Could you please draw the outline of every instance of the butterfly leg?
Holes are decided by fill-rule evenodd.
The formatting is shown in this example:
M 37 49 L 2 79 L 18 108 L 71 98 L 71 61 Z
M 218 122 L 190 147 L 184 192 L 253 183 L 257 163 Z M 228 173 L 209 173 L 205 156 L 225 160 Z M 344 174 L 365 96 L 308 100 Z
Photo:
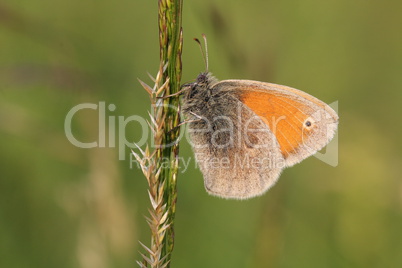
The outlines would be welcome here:
M 189 112 L 196 117 L 197 117 L 197 119 L 189 120 L 184 121 L 180 123 L 169 131 L 169 133 L 170 133 L 176 130 L 182 126 L 183 125 L 190 123 L 196 122 L 204 119 L 200 116 L 192 112 Z
M 182 88 L 182 89 L 175 93 L 169 95 L 158 97 L 156 98 L 161 99 L 165 99 L 176 96 L 180 95 L 186 90 L 188 89 L 186 88 Z

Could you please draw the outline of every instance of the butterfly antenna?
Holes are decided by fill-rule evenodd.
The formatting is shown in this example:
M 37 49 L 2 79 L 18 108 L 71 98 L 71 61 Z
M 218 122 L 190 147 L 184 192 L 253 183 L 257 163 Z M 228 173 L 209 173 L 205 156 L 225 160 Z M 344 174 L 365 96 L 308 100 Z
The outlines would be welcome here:
M 203 40 L 204 38 L 205 50 L 205 54 L 204 58 L 205 57 L 206 70 L 208 73 L 209 69 L 209 62 L 208 51 L 207 38 L 205 34 L 202 34 Z
M 201 35 L 203 36 L 205 44 L 205 53 L 202 47 L 202 45 L 199 39 L 198 38 L 194 38 L 194 40 L 198 43 L 201 53 L 203 57 L 204 63 L 206 67 L 206 72 L 208 72 L 208 54 L 206 44 L 206 38 L 205 34 Z

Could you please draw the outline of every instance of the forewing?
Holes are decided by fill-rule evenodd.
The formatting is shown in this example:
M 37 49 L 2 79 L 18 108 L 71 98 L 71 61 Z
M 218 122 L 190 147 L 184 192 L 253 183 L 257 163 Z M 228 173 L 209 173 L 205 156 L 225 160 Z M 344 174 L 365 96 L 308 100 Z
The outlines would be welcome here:
M 276 138 L 282 154 L 286 161 L 287 167 L 297 163 L 321 149 L 332 139 L 337 128 L 338 117 L 335 111 L 325 103 L 306 93 L 290 87 L 267 83 L 245 80 L 225 80 L 215 85 L 217 86 L 236 93 L 240 101 L 248 107 L 266 123 Z

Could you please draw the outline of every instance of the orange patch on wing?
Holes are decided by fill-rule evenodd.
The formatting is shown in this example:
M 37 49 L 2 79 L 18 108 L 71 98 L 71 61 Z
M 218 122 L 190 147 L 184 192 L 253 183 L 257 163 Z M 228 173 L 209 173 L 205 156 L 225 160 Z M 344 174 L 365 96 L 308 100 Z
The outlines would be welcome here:
M 303 142 L 303 125 L 305 121 L 309 116 L 307 113 L 309 107 L 296 100 L 289 98 L 284 95 L 274 94 L 269 93 L 270 92 L 243 91 L 239 99 L 265 122 L 276 137 L 279 144 L 282 155 L 286 158 L 291 153 L 295 151 Z

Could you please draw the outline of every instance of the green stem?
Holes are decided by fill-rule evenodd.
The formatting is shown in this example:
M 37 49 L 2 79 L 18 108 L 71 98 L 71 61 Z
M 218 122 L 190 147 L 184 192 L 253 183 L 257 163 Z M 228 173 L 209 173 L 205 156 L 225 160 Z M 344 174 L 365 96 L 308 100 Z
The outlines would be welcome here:
M 170 168 L 162 168 L 159 180 L 165 182 L 164 199 L 168 213 L 168 217 L 167 222 L 169 226 L 164 237 L 162 252 L 162 257 L 167 256 L 167 260 L 170 265 L 170 259 L 174 244 L 174 220 L 176 207 L 177 193 L 177 189 L 178 157 L 179 149 L 178 142 L 174 142 L 178 139 L 180 129 L 174 127 L 179 124 L 180 120 L 178 111 L 179 101 L 179 97 L 172 97 L 164 100 L 164 110 L 162 116 L 165 116 L 163 132 L 161 148 L 158 152 L 156 157 L 162 157 L 162 161 L 157 161 L 157 171 L 160 165 L 166 165 Z M 169 78 L 169 86 L 166 88 L 165 95 L 173 94 L 179 91 L 180 87 L 181 73 L 182 65 L 181 61 L 182 43 L 182 31 L 181 22 L 182 0 L 159 0 L 159 14 L 158 18 L 159 22 L 160 58 L 161 68 L 167 66 L 163 74 L 161 84 L 165 83 Z M 171 146 L 163 146 L 171 143 L 175 143 Z

